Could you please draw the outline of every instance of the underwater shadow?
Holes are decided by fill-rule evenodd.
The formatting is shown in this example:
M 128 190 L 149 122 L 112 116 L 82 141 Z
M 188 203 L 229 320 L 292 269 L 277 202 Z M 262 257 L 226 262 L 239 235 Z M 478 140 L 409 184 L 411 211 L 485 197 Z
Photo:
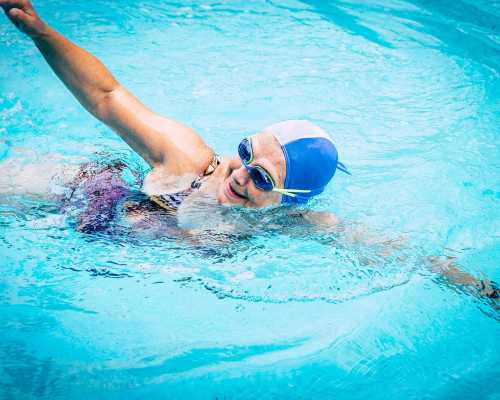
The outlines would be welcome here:
M 498 29 L 500 25 L 500 17 L 494 14 L 500 14 L 500 7 L 496 7 L 493 3 L 480 7 L 480 1 L 474 4 L 460 0 L 452 2 L 444 2 L 429 0 L 414 0 L 410 2 L 427 13 L 415 12 L 410 15 L 406 13 L 402 16 L 413 20 L 425 26 L 427 33 L 438 39 L 446 45 L 446 51 L 450 54 L 482 63 L 500 73 L 500 35 L 498 35 Z M 395 12 L 396 16 L 402 12 Z
M 352 9 L 359 13 L 368 12 L 381 14 L 380 20 L 383 25 L 383 17 L 389 18 L 394 17 L 417 24 L 407 25 L 412 29 L 416 29 L 435 38 L 442 43 L 441 50 L 451 55 L 479 62 L 495 71 L 500 73 L 500 37 L 498 30 L 500 23 L 500 7 L 492 3 L 479 1 L 473 4 L 460 0 L 452 2 L 446 2 L 431 0 L 410 0 L 406 3 L 412 6 L 405 9 L 398 7 L 392 8 L 390 4 L 384 5 L 360 1 L 348 3 L 343 1 L 327 0 L 298 0 L 307 7 L 307 11 L 314 12 L 327 21 L 355 36 L 360 36 L 373 43 L 391 49 L 397 47 L 379 33 L 363 24 L 362 17 L 358 17 L 348 10 Z M 306 11 L 306 9 L 285 6 L 270 0 L 268 2 L 278 8 L 286 9 L 292 12 Z
M 357 36 L 361 36 L 367 40 L 383 47 L 390 48 L 394 47 L 391 43 L 382 38 L 379 33 L 371 29 L 363 24 L 358 17 L 346 11 L 346 9 L 350 6 L 339 1 L 329 0 L 300 0 L 300 2 L 310 7 L 310 10 L 320 15 L 325 20 L 341 28 L 351 34 Z M 273 4 L 278 7 L 283 7 L 277 4 Z

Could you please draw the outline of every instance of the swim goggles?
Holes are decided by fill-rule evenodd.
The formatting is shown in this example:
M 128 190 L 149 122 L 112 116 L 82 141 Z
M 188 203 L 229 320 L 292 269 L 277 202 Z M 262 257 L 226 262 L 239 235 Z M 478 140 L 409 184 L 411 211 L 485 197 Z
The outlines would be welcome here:
M 280 193 L 280 194 L 292 197 L 296 197 L 296 193 L 308 193 L 312 190 L 292 189 L 278 188 L 270 174 L 262 167 L 258 165 L 250 165 L 254 159 L 251 138 L 244 138 L 240 143 L 238 147 L 238 154 L 250 177 L 257 189 L 268 192 L 272 191 Z

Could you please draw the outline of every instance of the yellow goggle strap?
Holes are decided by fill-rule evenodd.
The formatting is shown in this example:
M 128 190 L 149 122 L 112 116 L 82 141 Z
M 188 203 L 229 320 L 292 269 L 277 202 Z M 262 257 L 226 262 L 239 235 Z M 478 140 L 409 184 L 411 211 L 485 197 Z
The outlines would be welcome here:
M 310 190 L 292 189 L 276 188 L 276 187 L 272 189 L 272 191 L 280 193 L 283 195 L 289 196 L 292 197 L 296 197 L 296 193 L 308 193 L 312 191 Z

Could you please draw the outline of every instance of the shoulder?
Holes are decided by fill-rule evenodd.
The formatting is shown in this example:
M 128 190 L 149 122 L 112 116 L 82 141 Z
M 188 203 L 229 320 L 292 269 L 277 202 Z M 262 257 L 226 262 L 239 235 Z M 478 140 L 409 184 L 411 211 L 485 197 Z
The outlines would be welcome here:
M 293 217 L 299 218 L 303 221 L 314 226 L 323 228 L 327 228 L 338 229 L 341 225 L 341 221 L 335 214 L 328 212 L 323 211 L 303 210 L 294 210 L 290 211 L 289 215 Z

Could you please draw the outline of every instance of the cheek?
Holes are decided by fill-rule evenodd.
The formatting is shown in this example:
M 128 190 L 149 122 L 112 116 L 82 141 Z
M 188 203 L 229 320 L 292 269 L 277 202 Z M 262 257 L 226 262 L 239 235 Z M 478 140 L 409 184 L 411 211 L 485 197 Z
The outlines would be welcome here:
M 215 191 L 216 195 L 217 202 L 220 204 L 228 204 L 230 203 L 225 193 L 225 185 L 227 184 L 228 180 L 228 176 L 225 176 L 224 178 L 219 181 Z

